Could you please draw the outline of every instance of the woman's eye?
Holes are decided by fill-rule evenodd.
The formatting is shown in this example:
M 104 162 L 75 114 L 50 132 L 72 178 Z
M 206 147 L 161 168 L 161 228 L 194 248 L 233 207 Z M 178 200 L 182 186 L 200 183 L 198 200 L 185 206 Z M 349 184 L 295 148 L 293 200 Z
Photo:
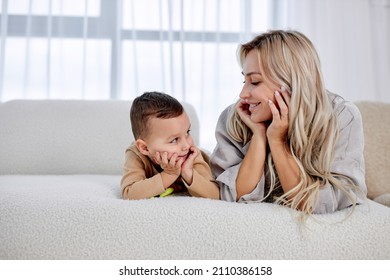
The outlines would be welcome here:
M 253 82 L 250 84 L 255 85 L 257 85 L 261 83 L 259 82 Z

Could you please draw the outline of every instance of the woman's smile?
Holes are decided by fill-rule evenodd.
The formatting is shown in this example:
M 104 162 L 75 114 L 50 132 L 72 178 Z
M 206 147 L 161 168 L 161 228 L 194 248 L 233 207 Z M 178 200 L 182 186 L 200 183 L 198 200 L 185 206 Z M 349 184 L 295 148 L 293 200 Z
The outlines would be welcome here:
M 249 106 L 249 111 L 252 113 L 260 104 L 260 102 L 258 103 L 248 104 Z

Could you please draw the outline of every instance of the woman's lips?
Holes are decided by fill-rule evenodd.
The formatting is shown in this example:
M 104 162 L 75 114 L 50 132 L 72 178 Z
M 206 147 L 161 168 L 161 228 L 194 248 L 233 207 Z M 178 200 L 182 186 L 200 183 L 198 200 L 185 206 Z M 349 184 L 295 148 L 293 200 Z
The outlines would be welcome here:
M 249 106 L 249 111 L 252 113 L 260 104 L 261 103 L 257 103 L 255 104 L 248 104 Z

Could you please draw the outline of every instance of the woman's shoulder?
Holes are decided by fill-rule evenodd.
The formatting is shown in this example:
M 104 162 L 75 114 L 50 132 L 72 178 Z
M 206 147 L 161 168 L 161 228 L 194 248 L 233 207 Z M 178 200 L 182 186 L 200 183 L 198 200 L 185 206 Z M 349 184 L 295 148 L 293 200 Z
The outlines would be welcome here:
M 228 119 L 232 111 L 233 110 L 235 109 L 234 104 L 230 104 L 232 105 L 227 106 L 219 115 L 216 127 L 216 132 L 219 133 L 227 134 L 227 125 Z
M 221 122 L 226 123 L 227 120 L 232 110 L 235 110 L 235 105 L 234 103 L 229 105 L 220 113 L 218 120 L 218 124 L 219 123 Z
M 347 126 L 351 123 L 355 121 L 361 121 L 361 114 L 358 108 L 353 102 L 346 100 L 342 97 L 341 96 L 334 93 L 328 92 L 329 97 L 332 103 L 333 109 L 335 114 L 338 119 L 340 126 L 341 129 Z
M 225 108 L 221 113 L 218 119 L 215 131 L 215 135 L 218 143 L 218 148 L 222 148 L 233 147 L 241 151 L 246 151 L 248 144 L 248 142 L 244 147 L 242 142 L 239 142 L 233 139 L 233 138 L 228 131 L 228 121 L 231 116 L 231 115 L 235 109 L 235 103 L 233 103 Z

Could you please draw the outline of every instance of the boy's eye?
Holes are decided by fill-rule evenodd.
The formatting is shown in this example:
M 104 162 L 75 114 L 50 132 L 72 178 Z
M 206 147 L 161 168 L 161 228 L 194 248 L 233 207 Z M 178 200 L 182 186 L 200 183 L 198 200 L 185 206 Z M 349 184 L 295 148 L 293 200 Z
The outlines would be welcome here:
M 169 143 L 177 143 L 178 139 L 179 138 L 175 138 Z
M 188 130 L 187 133 L 187 135 L 190 135 L 190 130 Z

